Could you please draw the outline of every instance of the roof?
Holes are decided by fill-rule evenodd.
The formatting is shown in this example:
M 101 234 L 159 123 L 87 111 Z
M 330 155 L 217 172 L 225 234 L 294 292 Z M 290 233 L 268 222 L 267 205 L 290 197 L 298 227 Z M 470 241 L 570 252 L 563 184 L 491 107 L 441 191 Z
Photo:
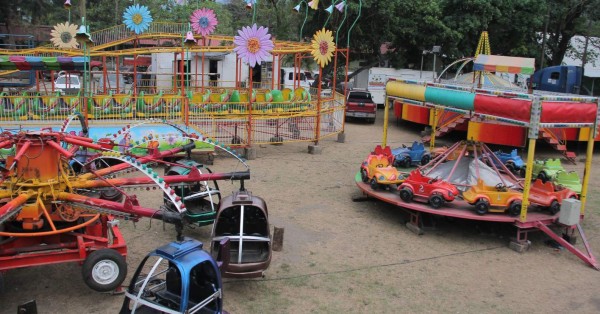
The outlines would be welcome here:
M 479 54 L 474 61 L 474 70 L 477 71 L 500 72 L 527 74 L 533 74 L 535 69 L 535 58 L 530 58 L 514 57 L 494 55 L 489 55 Z

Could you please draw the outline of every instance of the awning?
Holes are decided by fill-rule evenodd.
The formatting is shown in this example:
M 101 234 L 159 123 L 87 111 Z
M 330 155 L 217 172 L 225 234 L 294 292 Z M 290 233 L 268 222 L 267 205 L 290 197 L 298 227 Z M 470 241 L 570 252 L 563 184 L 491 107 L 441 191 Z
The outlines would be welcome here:
M 474 70 L 477 71 L 500 72 L 504 72 L 518 74 L 532 75 L 535 70 L 535 59 L 533 58 L 512 57 L 504 56 L 479 54 L 474 62 Z
M 84 62 L 89 61 L 89 57 L 46 57 L 24 56 L 0 56 L 0 70 L 19 70 L 23 71 L 32 70 L 68 70 L 66 71 L 78 70 L 82 71 L 84 68 Z

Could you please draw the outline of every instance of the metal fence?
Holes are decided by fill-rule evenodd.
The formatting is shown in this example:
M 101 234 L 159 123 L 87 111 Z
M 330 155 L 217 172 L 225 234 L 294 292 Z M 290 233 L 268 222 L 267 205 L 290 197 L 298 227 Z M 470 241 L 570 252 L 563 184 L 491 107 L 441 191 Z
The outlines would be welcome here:
M 319 100 L 315 94 L 307 95 L 308 91 L 298 97 L 290 96 L 290 100 L 276 102 L 266 96 L 270 91 L 260 90 L 253 92 L 253 97 L 244 96 L 244 90 L 215 89 L 196 93 L 191 92 L 184 96 L 180 92 L 138 93 L 96 94 L 86 98 L 82 94 L 64 95 L 59 92 L 44 94 L 37 92 L 25 92 L 18 94 L 0 93 L 0 121 L 1 125 L 20 124 L 52 126 L 59 124 L 74 112 L 81 112 L 93 124 L 98 121 L 105 125 L 119 125 L 151 119 L 159 119 L 188 126 L 204 136 L 239 147 L 251 146 L 255 144 L 297 142 L 315 142 L 325 137 L 342 132 L 344 127 L 344 103 L 342 94 L 335 93 Z M 231 96 L 237 92 L 237 99 Z

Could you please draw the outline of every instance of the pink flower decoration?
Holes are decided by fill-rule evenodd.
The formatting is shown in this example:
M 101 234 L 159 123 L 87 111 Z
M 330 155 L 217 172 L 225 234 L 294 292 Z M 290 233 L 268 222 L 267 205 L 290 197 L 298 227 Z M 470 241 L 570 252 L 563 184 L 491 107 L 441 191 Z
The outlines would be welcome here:
M 253 27 L 247 26 L 238 31 L 239 36 L 235 36 L 233 41 L 235 45 L 234 50 L 241 60 L 253 67 L 258 63 L 258 64 L 271 58 L 270 51 L 272 51 L 274 47 L 270 34 L 268 34 L 268 28 L 264 27 L 259 27 L 255 24 L 251 26 Z
M 205 36 L 210 35 L 215 29 L 218 23 L 218 21 L 214 12 L 212 9 L 203 8 L 194 11 L 190 17 L 190 20 L 192 28 L 196 33 Z

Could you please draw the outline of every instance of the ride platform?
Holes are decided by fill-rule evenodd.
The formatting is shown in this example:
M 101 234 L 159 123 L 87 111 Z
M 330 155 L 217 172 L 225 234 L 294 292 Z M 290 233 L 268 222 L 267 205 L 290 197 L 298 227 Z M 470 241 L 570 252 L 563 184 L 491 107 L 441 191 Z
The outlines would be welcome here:
M 408 228 L 415 233 L 422 234 L 422 213 L 470 220 L 513 224 L 517 229 L 516 237 L 510 242 L 510 247 L 519 252 L 525 251 L 528 247 L 527 234 L 532 231 L 542 231 L 596 270 L 600 270 L 600 266 L 592 253 L 582 228 L 579 223 L 572 226 L 563 225 L 559 223 L 560 213 L 553 215 L 546 211 L 533 210 L 528 212 L 525 221 L 521 221 L 519 216 L 511 216 L 506 213 L 488 213 L 484 215 L 476 214 L 475 207 L 460 198 L 451 202 L 447 202 L 439 209 L 432 208 L 426 201 L 420 202 L 417 198 L 412 202 L 406 202 L 401 199 L 393 184 L 389 189 L 373 190 L 369 183 L 362 182 L 360 172 L 355 175 L 356 185 L 365 195 L 399 207 L 410 214 L 410 220 L 407 224 Z M 578 231 L 586 251 L 585 253 L 574 246 L 576 237 L 574 230 Z M 564 233 L 560 236 L 550 229 L 553 225 L 564 229 Z M 535 205 L 529 208 L 534 209 Z

